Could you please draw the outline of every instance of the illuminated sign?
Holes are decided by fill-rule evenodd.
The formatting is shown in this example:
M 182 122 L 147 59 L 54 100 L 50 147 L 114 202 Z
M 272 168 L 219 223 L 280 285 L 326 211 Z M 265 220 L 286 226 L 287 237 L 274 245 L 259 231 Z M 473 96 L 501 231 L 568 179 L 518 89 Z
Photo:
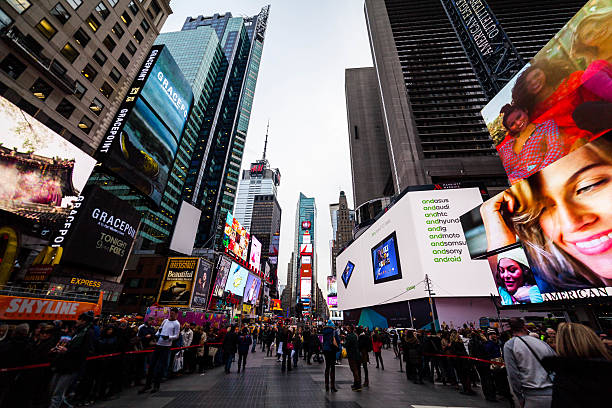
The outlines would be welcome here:
M 308 243 L 309 244 L 301 244 L 300 247 L 300 255 L 312 255 L 313 248 L 312 244 Z
M 303 221 L 301 225 L 303 230 L 307 230 L 311 229 L 311 222 L 309 221 Z
M 70 280 L 70 284 L 74 285 L 91 287 L 94 288 L 100 288 L 102 284 L 100 281 L 92 280 L 76 277 L 72 277 Z
M 251 167 L 250 172 L 251 174 L 255 174 L 262 173 L 265 169 L 265 168 L 263 164 L 252 164 Z
M 337 306 L 337 297 L 335 296 L 333 297 L 329 297 L 327 298 L 327 302 L 328 306 Z

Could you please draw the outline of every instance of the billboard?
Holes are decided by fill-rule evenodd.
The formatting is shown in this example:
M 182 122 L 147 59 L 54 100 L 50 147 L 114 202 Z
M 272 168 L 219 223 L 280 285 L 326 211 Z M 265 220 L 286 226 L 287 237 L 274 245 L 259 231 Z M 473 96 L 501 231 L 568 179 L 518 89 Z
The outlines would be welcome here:
M 244 268 L 235 262 L 232 262 L 229 271 L 225 288 L 225 291 L 228 291 L 237 296 L 242 297 L 244 293 L 244 291 L 249 274 L 248 270 Z
M 609 91 L 612 78 L 612 59 L 607 50 L 610 41 L 604 30 L 612 24 L 612 0 L 590 0 L 483 109 L 482 113 L 511 184 L 533 175 L 586 143 L 592 142 L 612 128 L 612 98 Z
M 218 297 L 223 297 L 227 280 L 232 263 L 232 261 L 225 256 L 221 256 L 218 263 L 217 268 L 217 274 L 213 290 L 212 295 Z
M 270 257 L 278 257 L 279 249 L 280 234 L 279 233 L 275 233 L 272 237 L 270 242 L 269 251 Z
M 200 258 L 190 257 L 170 257 L 168 261 L 163 280 L 161 284 L 157 302 L 161 306 L 184 307 L 189 307 L 194 287 L 194 283 L 200 262 Z
M 472 233 L 474 241 L 479 243 L 470 248 L 470 254 L 475 257 L 487 258 L 492 269 L 495 283 L 504 305 L 572 300 L 577 299 L 612 296 L 612 224 L 612 181 L 612 131 L 577 149 L 533 175 L 515 184 L 510 188 L 464 214 L 461 219 L 464 228 Z M 513 269 L 516 276 L 507 279 L 509 259 L 514 261 Z M 516 255 L 516 248 L 523 248 L 522 255 Z M 484 253 L 482 242 L 486 243 Z
M 497 290 L 491 278 L 491 270 L 486 262 L 471 259 L 464 234 L 458 217 L 483 202 L 481 193 L 478 187 L 438 189 L 433 186 L 421 186 L 420 191 L 408 191 L 377 220 L 336 257 L 336 270 L 341 272 L 342 285 L 337 285 L 339 309 L 344 310 L 427 297 L 427 293 L 422 283 L 427 273 L 433 283 L 437 296 L 463 297 L 488 296 Z
M 226 218 L 223 241 L 223 245 L 227 251 L 243 261 L 247 261 L 250 236 L 249 234 L 233 216 L 230 212 L 228 212 Z
M 311 226 L 311 222 L 309 221 L 303 221 L 301 224 L 302 229 L 305 230 L 310 230 Z
M 300 255 L 312 255 L 313 249 L 313 247 L 311 243 L 307 243 L 305 244 L 300 244 Z
M 211 276 L 212 276 L 213 264 L 209 261 L 201 258 L 196 277 L 191 304 L 191 307 L 196 308 L 207 308 L 208 304 L 210 284 Z
M 311 290 L 312 282 L 311 278 L 301 278 L 300 283 L 300 297 L 303 299 L 310 299 L 311 295 Z
M 334 276 L 328 276 L 327 279 L 327 302 L 328 306 L 335 307 L 337 306 L 337 286 L 336 277 Z
M 190 86 L 169 51 L 162 45 L 154 45 L 151 49 L 112 121 L 96 154 L 103 166 L 137 189 L 159 205 L 178 149 L 178 145 L 193 101 L 193 94 Z
M 192 253 L 201 214 L 201 210 L 190 204 L 184 201 L 182 201 L 172 236 L 169 248 L 177 252 L 187 255 L 191 255 Z
M 249 274 L 246 282 L 243 300 L 243 302 L 253 305 L 257 303 L 259 297 L 259 293 L 261 288 L 261 279 L 253 274 Z
M 337 297 L 335 296 L 328 296 L 327 301 L 328 306 L 333 307 L 337 307 Z
M 259 240 L 255 236 L 251 236 L 251 243 L 249 259 L 249 265 L 251 270 L 255 271 L 259 273 L 261 268 L 261 252 L 262 246 Z
M 301 264 L 311 264 L 312 262 L 312 257 L 310 255 L 306 255 L 301 257 Z
M 61 264 L 80 266 L 114 276 L 120 275 L 129 255 L 141 221 L 141 214 L 132 205 L 95 185 L 87 185 L 74 203 L 63 224 L 51 242 L 51 247 L 62 247 Z

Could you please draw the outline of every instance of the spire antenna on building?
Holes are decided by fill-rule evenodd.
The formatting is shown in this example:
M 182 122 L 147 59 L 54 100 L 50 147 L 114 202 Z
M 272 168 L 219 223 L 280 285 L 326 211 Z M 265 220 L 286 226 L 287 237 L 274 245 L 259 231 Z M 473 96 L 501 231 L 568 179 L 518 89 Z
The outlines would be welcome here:
M 266 159 L 266 155 L 268 139 L 269 129 L 269 119 L 268 121 L 266 131 L 265 141 L 263 153 L 263 157 L 262 160 L 265 161 Z

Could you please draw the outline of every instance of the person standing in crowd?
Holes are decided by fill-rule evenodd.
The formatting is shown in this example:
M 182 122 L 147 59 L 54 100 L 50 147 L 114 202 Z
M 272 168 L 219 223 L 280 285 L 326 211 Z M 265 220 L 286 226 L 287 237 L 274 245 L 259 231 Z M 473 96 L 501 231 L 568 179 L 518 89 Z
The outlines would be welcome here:
M 254 353 L 256 352 L 257 341 L 259 337 L 260 333 L 260 329 L 258 327 L 254 327 L 252 333 L 252 347 L 251 352 Z
M 441 339 L 437 336 L 435 328 L 430 334 L 424 336 L 423 341 L 424 365 L 424 376 L 428 377 L 432 384 L 436 381 L 440 382 L 442 380 L 442 376 L 439 363 L 440 359 L 439 355 L 442 353 L 441 348 Z
M 475 366 L 481 381 L 481 385 L 484 396 L 487 401 L 495 402 L 497 401 L 496 397 L 495 384 L 491 370 L 491 364 L 485 361 L 476 361 Z M 489 355 L 485 346 L 487 340 L 484 334 L 479 331 L 473 331 L 473 332 L 468 345 L 470 356 L 483 360 L 489 360 Z
M 302 329 L 298 328 L 295 334 L 294 334 L 292 343 L 293 345 L 293 349 L 291 353 L 292 354 L 293 364 L 293 368 L 297 368 L 297 365 L 299 358 L 300 351 L 302 350 L 302 346 L 303 342 L 302 337 Z
M 279 348 L 282 352 L 282 358 L 281 371 L 283 372 L 292 370 L 291 357 L 291 353 L 293 350 L 293 333 L 291 329 L 284 327 L 281 332 L 281 336 L 280 339 L 281 345 Z
M 510 403 L 511 408 L 514 408 L 514 402 L 510 390 L 505 366 L 500 364 L 491 364 L 491 372 L 496 393 L 507 399 Z M 503 363 L 502 350 L 502 344 L 498 339 L 497 331 L 493 328 L 489 328 L 487 331 L 487 341 L 483 344 L 486 354 L 486 359 L 499 363 Z
M 377 364 L 376 368 L 380 368 L 384 371 L 384 363 L 382 357 L 382 353 L 381 353 L 383 345 L 383 341 L 382 336 L 378 328 L 376 328 L 373 335 L 372 340 L 372 348 L 375 355 L 376 363 Z
M 360 368 L 361 364 L 361 355 L 359 349 L 358 338 L 356 334 L 353 326 L 348 326 L 348 333 L 345 342 L 345 347 L 347 352 L 347 356 L 349 363 L 350 368 L 352 372 L 354 380 L 353 385 L 351 388 L 354 391 L 360 391 L 362 386 L 361 383 L 361 372 Z
M 240 373 L 241 371 L 241 364 L 242 366 L 243 373 L 246 366 L 246 362 L 249 351 L 251 344 L 253 344 L 253 340 L 249 332 L 248 328 L 244 327 L 241 334 L 239 336 L 237 345 L 239 358 L 238 359 L 238 367 L 237 372 Z
M 8 368 L 26 365 L 30 362 L 36 360 L 31 360 L 31 355 L 33 347 L 33 341 L 28 337 L 30 328 L 28 323 L 23 323 L 16 326 L 12 336 L 8 339 L 0 344 L 0 368 Z M 22 397 L 31 384 L 24 383 L 25 377 L 20 371 L 10 371 L 5 374 L 0 374 L 2 381 L 0 384 L 0 406 L 17 406 L 22 399 Z
M 358 345 L 361 356 L 361 363 L 363 367 L 364 372 L 364 376 L 363 387 L 369 387 L 369 377 L 368 372 L 369 356 L 369 352 L 373 350 L 372 343 L 372 339 L 369 332 L 367 328 L 365 329 L 358 327 Z
M 269 327 L 267 333 L 265 340 L 265 346 L 267 349 L 266 357 L 272 357 L 272 345 L 274 342 L 276 335 L 275 336 L 275 331 L 274 329 Z
M 173 341 L 179 338 L 180 334 L 180 324 L 177 320 L 178 308 L 171 308 L 169 318 L 164 320 L 155 335 L 157 339 L 156 345 L 150 363 L 145 385 L 139 392 L 139 395 L 149 390 L 153 382 L 153 388 L 152 393 L 159 391 L 161 379 L 163 373 L 168 364 L 171 346 Z
M 472 366 L 469 360 L 462 358 L 451 358 L 452 364 L 454 367 L 461 383 L 462 388 L 460 393 L 466 395 L 476 395 L 475 391 L 472 390 L 472 381 L 471 374 Z M 464 342 L 457 331 L 453 329 L 450 336 L 450 345 L 448 349 L 449 354 L 456 356 L 467 356 L 467 351 Z
M 232 325 L 225 336 L 223 340 L 222 346 L 223 350 L 223 359 L 225 366 L 225 373 L 228 374 L 230 373 L 231 365 L 235 357 L 237 350 L 237 345 L 238 339 L 236 331 L 236 326 Z
M 397 329 L 392 329 L 391 332 L 391 341 L 393 346 L 393 350 L 395 355 L 396 360 L 399 356 L 399 350 L 398 346 L 399 336 Z
M 503 348 L 504 360 L 506 365 L 510 385 L 521 406 L 527 408 L 550 408 L 552 397 L 552 378 L 541 362 L 544 357 L 555 356 L 554 350 L 544 342 L 534 337 L 530 336 L 525 326 L 524 320 L 520 318 L 511 318 L 509 322 L 513 338 L 507 341 Z
M 312 341 L 312 336 L 317 335 L 312 333 L 309 327 L 306 327 L 303 332 L 303 351 L 304 355 L 303 357 L 306 362 L 307 365 L 311 365 L 312 349 L 313 342 Z
M 182 343 L 182 347 L 188 347 L 192 345 L 193 341 L 194 332 L 191 328 L 189 323 L 184 323 L 183 328 L 181 333 Z M 185 372 L 189 371 L 193 364 L 194 355 L 195 351 L 193 348 L 188 348 L 181 350 L 176 354 L 179 356 L 184 355 L 184 362 Z
M 423 351 L 422 346 L 415 334 L 414 330 L 406 329 L 403 334 L 401 343 L 406 367 L 406 375 L 408 380 L 412 380 L 416 384 L 424 384 L 423 379 Z
M 282 349 L 283 345 L 283 340 L 282 340 L 285 336 L 282 335 L 287 333 L 286 332 L 284 328 L 279 324 L 280 325 L 276 327 L 275 332 L 275 347 L 277 359 L 277 362 L 281 362 L 283 353 Z
M 325 387 L 326 391 L 338 392 L 335 385 L 335 370 L 336 354 L 340 347 L 340 338 L 336 331 L 335 327 L 332 320 L 328 320 L 327 324 L 323 329 L 323 352 L 325 360 Z M 331 382 L 331 389 L 330 386 L 330 380 Z
M 50 384 L 51 394 L 51 399 L 49 408 L 59 408 L 65 401 L 65 394 L 85 365 L 87 356 L 94 350 L 95 335 L 92 328 L 92 324 L 94 317 L 93 312 L 89 311 L 80 315 L 76 323 L 75 333 L 71 338 L 65 337 L 60 338 L 58 344 L 50 351 L 57 355 L 51 366 L 54 373 Z
M 578 323 L 560 323 L 556 339 L 556 349 L 559 357 L 550 356 L 542 358 L 543 367 L 555 373 L 552 390 L 552 408 L 586 407 L 600 407 L 609 405 L 612 398 L 612 392 L 610 386 L 603 380 L 610 377 L 612 370 L 612 355 L 608 351 L 603 343 L 591 329 Z

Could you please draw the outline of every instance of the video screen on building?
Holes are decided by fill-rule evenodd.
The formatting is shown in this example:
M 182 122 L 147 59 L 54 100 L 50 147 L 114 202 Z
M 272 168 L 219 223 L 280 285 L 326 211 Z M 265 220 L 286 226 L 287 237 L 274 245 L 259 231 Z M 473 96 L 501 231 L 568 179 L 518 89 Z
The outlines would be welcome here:
M 391 234 L 374 247 L 371 249 L 374 278 L 374 283 L 376 284 L 390 281 L 402 278 L 400 263 L 398 261 L 399 255 L 397 245 L 397 238 L 395 232 Z
M 236 263 L 232 261 L 229 271 L 225 288 L 225 291 L 228 291 L 237 296 L 242 297 L 244 293 L 245 288 L 249 274 L 248 270 Z
M 612 0 L 589 0 L 584 6 L 484 108 L 482 113 L 511 184 L 533 175 L 586 143 L 592 142 L 612 128 L 612 98 L 609 91 L 612 81 L 612 58 L 607 50 L 610 41 L 607 35 L 596 35 L 592 33 L 604 33 L 612 24 Z
M 191 307 L 204 309 L 207 308 L 209 297 L 210 282 L 213 270 L 213 264 L 208 260 L 201 258 L 196 279 L 191 303 Z
M 347 287 L 353 272 L 355 266 L 352 262 L 348 261 L 346 265 L 341 276 L 342 281 L 345 287 Z
M 177 153 L 179 143 L 193 100 L 193 94 L 190 86 L 169 51 L 161 44 L 152 47 L 111 123 L 97 152 L 97 156 L 103 166 L 151 199 L 155 203 L 159 204 Z
M 253 274 L 249 274 L 246 282 L 243 299 L 243 302 L 249 304 L 254 305 L 258 302 L 259 294 L 261 287 L 261 279 Z
M 249 258 L 249 266 L 253 271 L 258 272 L 261 270 L 261 255 L 262 245 L 259 240 L 255 237 L 251 235 L 251 244 Z
M 164 278 L 161 284 L 157 302 L 160 306 L 189 307 L 194 287 L 194 283 L 198 270 L 200 259 L 193 257 L 170 257 L 168 261 L 165 273 Z
M 502 306 L 535 303 L 540 303 L 543 301 L 541 293 L 537 285 L 536 279 L 529 262 L 526 254 L 522 247 L 515 248 L 506 250 L 489 258 L 489 261 Z
M 487 243 L 487 256 L 491 265 L 499 265 L 507 251 L 519 246 L 524 248 L 525 258 L 519 262 L 529 268 L 521 267 L 527 277 L 523 286 L 528 286 L 531 295 L 538 291 L 542 301 L 564 301 L 587 298 L 612 296 L 612 288 L 609 283 L 612 276 L 612 230 L 610 223 L 612 210 L 612 131 L 577 149 L 533 175 L 519 182 L 476 208 L 480 215 L 483 228 L 478 239 Z M 503 288 L 500 278 L 495 279 L 504 306 L 521 303 L 524 296 L 515 296 L 513 292 L 516 286 Z M 513 297 L 520 300 L 508 302 Z
M 221 298 L 224 294 L 226 285 L 230 269 L 232 265 L 232 261 L 224 256 L 220 256 L 217 267 L 217 273 L 215 283 L 213 290 L 213 296 Z
M 310 278 L 301 278 L 300 281 L 300 295 L 301 299 L 311 299 L 312 279 Z
M 223 241 L 223 245 L 229 253 L 246 262 L 247 261 L 250 235 L 234 217 L 230 212 L 228 212 L 226 218 Z

